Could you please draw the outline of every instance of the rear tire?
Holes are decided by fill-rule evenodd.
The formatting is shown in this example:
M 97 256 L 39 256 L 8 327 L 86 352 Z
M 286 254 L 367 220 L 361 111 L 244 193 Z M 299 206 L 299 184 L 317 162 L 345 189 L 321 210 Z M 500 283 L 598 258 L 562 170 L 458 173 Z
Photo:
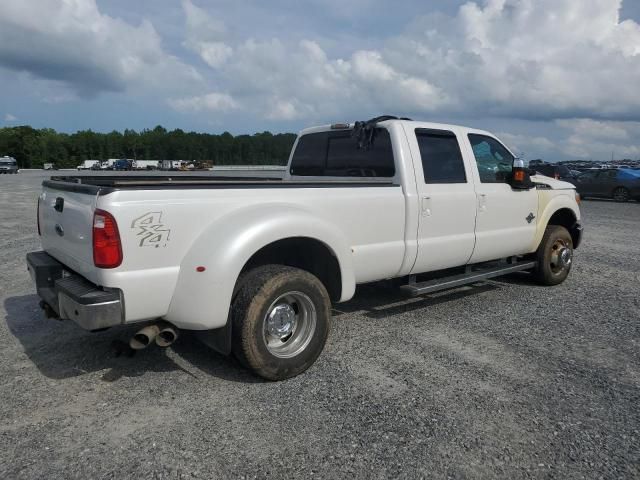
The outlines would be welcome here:
M 613 199 L 618 202 L 626 202 L 629 200 L 630 196 L 629 190 L 624 187 L 617 187 L 613 192 Z
M 264 379 L 276 381 L 293 377 L 307 370 L 316 360 L 324 348 L 330 328 L 331 302 L 325 287 L 318 278 L 304 270 L 281 265 L 266 265 L 255 269 L 244 275 L 231 307 L 232 334 L 232 350 L 235 357 L 246 367 Z
M 562 283 L 567 277 L 571 269 L 573 261 L 573 244 L 571 235 L 565 227 L 554 225 L 548 225 L 546 229 L 542 240 L 536 253 L 536 259 L 538 264 L 533 274 L 537 282 L 543 285 L 553 286 Z

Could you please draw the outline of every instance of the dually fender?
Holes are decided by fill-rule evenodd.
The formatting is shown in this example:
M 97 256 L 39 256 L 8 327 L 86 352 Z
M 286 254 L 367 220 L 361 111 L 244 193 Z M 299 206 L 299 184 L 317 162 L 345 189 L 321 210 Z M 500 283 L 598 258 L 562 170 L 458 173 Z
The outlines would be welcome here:
M 530 251 L 535 251 L 540 243 L 544 234 L 546 228 L 553 214 L 562 209 L 568 209 L 572 211 L 577 221 L 580 221 L 580 212 L 575 199 L 575 192 L 569 189 L 565 195 L 563 190 L 561 194 L 557 191 L 550 191 L 556 193 L 551 197 L 547 191 L 540 190 L 541 194 L 539 202 L 539 211 L 536 234 L 532 245 Z
M 355 278 L 351 249 L 346 239 L 337 226 L 309 211 L 297 206 L 270 203 L 236 210 L 214 221 L 193 243 L 182 261 L 176 286 L 166 318 L 180 328 L 198 330 L 220 328 L 226 324 L 233 291 L 237 278 L 248 260 L 260 249 L 278 240 L 295 237 L 307 237 L 324 243 L 336 256 L 340 269 L 342 282 L 341 301 L 351 298 L 355 291 Z

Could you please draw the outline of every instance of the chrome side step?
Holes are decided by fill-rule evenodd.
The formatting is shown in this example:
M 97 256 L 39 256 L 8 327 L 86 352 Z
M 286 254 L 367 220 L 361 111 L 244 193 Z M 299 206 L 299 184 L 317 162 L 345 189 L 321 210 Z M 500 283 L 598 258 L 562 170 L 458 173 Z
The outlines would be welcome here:
M 537 261 L 520 261 L 511 263 L 504 263 L 473 270 L 473 266 L 469 266 L 465 273 L 434 279 L 422 282 L 411 281 L 406 285 L 399 287 L 404 291 L 413 296 L 421 295 L 458 287 L 470 284 L 487 279 L 496 277 L 520 271 L 532 269 L 536 267 Z

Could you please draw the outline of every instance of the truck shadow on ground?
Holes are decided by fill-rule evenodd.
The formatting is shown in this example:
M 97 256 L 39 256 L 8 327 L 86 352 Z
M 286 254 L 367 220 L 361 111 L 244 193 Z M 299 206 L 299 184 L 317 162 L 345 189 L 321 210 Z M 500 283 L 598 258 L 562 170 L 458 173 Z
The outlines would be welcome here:
M 154 345 L 138 352 L 132 357 L 119 347 L 126 345 L 132 336 L 142 325 L 122 327 L 99 332 L 87 332 L 69 321 L 48 320 L 38 306 L 39 299 L 35 294 L 8 298 L 3 302 L 6 313 L 5 321 L 11 333 L 20 343 L 25 353 L 43 375 L 53 379 L 65 379 L 105 370 L 101 377 L 103 381 L 112 382 L 124 377 L 137 377 L 149 372 L 164 373 L 179 370 L 194 377 L 198 377 L 197 370 L 228 381 L 251 383 L 263 381 L 245 370 L 232 358 L 217 353 L 204 345 L 188 332 L 184 332 L 176 343 L 170 348 L 182 359 L 196 369 L 184 368 L 170 357 L 167 350 Z
M 149 372 L 161 373 L 179 370 L 196 378 L 191 366 L 205 374 L 229 381 L 248 383 L 264 381 L 245 370 L 233 357 L 221 355 L 203 344 L 191 332 L 182 332 L 178 341 L 169 348 L 187 364 L 186 369 L 169 356 L 167 350 L 153 345 L 130 356 L 128 351 L 122 348 L 142 325 L 121 327 L 99 332 L 87 332 L 70 321 L 60 321 L 46 318 L 38 305 L 39 299 L 35 294 L 8 298 L 3 302 L 6 313 L 5 321 L 11 333 L 21 344 L 25 353 L 44 376 L 54 379 L 65 379 L 105 370 L 101 377 L 103 381 L 112 382 L 124 377 L 137 377 Z M 358 312 L 368 318 L 380 320 L 386 317 L 410 311 L 417 310 L 498 289 L 500 285 L 493 282 L 480 283 L 423 297 L 410 297 L 387 282 L 359 286 L 354 298 L 348 302 L 336 305 L 332 314 L 336 317 L 349 313 Z M 504 279 L 505 283 L 528 281 L 528 277 L 514 275 Z
M 367 318 L 376 319 L 426 308 L 440 304 L 455 301 L 459 299 L 479 294 L 501 288 L 492 282 L 480 282 L 470 285 L 423 296 L 412 297 L 387 282 L 380 282 L 359 286 L 353 299 L 347 302 L 334 305 L 333 316 L 338 317 L 347 313 L 359 312 Z

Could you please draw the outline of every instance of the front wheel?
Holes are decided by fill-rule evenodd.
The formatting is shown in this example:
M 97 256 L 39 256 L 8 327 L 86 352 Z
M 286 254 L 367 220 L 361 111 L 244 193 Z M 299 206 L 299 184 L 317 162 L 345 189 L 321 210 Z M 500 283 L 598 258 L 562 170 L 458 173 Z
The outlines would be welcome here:
M 304 270 L 281 265 L 267 265 L 255 269 L 244 275 L 231 307 L 232 333 L 233 337 L 232 351 L 241 363 L 258 375 L 268 380 L 283 380 L 297 375 L 308 369 L 316 360 L 322 351 L 329 333 L 331 313 L 331 302 L 325 287 L 318 278 Z
M 533 273 L 537 281 L 543 285 L 557 285 L 563 282 L 567 277 L 571 269 L 573 261 L 573 243 L 571 235 L 565 227 L 554 225 L 549 225 L 546 229 L 542 240 L 536 253 L 537 266 Z

